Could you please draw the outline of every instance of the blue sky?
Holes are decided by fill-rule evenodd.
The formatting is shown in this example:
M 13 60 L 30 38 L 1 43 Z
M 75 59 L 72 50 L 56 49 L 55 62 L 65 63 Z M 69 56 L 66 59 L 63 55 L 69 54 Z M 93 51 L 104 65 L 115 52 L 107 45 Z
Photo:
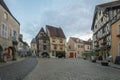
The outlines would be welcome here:
M 92 37 L 92 33 L 91 28 L 92 22 L 95 6 L 96 5 L 103 3 L 109 2 L 114 0 L 5 0 L 5 1 L 11 12 L 20 23 L 20 33 L 23 34 L 23 38 L 26 42 L 30 43 L 33 37 L 35 37 L 39 31 L 41 27 L 44 27 L 45 30 L 45 25 L 51 25 L 57 27 L 61 27 L 63 30 L 68 40 L 69 37 L 78 37 L 81 39 L 86 40 Z

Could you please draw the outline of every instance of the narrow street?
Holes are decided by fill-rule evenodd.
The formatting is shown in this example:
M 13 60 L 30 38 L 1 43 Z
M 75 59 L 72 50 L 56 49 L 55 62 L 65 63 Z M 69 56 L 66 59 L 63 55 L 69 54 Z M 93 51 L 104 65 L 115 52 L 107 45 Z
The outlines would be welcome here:
M 1 67 L 0 68 L 0 80 L 20 80 L 24 78 L 22 77 L 24 77 L 37 65 L 37 61 L 36 58 L 30 57 L 28 57 L 23 60 L 12 64 Z
M 30 72 L 30 74 L 25 77 L 24 80 L 120 80 L 120 70 L 118 69 L 113 68 L 108 66 L 109 67 L 105 66 L 101 66 L 101 65 L 97 63 L 93 63 L 89 61 L 80 59 L 38 59 L 38 64 L 32 72 Z

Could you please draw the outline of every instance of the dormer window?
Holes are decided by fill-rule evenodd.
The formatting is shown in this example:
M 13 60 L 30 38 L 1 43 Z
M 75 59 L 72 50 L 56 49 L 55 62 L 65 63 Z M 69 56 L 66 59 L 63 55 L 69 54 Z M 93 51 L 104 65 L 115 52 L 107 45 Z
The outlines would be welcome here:
M 63 41 L 64 40 L 60 39 L 60 43 L 63 43 Z
M 52 42 L 55 42 L 55 38 L 54 39 L 53 37 Z
M 6 21 L 8 19 L 8 15 L 5 11 L 4 13 L 4 17 Z

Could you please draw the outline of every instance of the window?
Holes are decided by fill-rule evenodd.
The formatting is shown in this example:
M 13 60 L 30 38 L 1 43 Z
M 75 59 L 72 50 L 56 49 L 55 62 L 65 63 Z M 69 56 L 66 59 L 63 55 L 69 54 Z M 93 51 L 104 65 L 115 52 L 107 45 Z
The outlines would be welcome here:
M 89 45 L 88 48 L 89 50 Z
M 71 46 L 69 44 L 69 49 L 71 49 Z
M 43 50 L 46 50 L 47 46 L 45 45 L 43 45 Z
M 14 37 L 13 36 L 13 29 L 10 29 L 10 38 Z
M 57 49 L 57 45 L 54 45 L 54 49 L 56 50 Z
M 120 34 L 120 24 L 118 27 L 118 34 Z
M 78 45 L 78 48 L 80 48 L 80 45 Z
M 4 17 L 7 21 L 8 17 L 8 15 L 5 11 L 4 13 Z
M 43 40 L 43 43 L 46 43 L 46 40 Z
M 6 24 L 3 23 L 1 29 L 2 27 L 1 31 L 2 29 L 1 34 L 3 38 L 7 38 L 7 28 Z
M 101 19 L 101 22 L 103 22 L 103 16 Z
M 60 46 L 60 50 L 63 50 L 63 46 Z
M 105 33 L 105 26 L 102 30 L 102 33 Z
M 100 16 L 102 12 L 99 12 L 99 14 Z
M 83 45 L 81 45 L 81 48 L 83 48 Z
M 52 56 L 55 56 L 54 51 L 52 52 Z
M 63 43 L 63 41 L 64 40 L 60 39 L 60 43 Z
M 97 25 L 95 25 L 96 30 L 97 29 Z
M 55 42 L 55 38 L 54 39 L 53 37 L 52 42 Z

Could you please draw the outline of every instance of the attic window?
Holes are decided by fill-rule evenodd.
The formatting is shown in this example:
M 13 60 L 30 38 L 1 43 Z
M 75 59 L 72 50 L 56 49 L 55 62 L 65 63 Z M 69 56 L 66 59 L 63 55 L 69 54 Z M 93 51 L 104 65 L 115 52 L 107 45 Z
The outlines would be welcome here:
M 55 42 L 55 38 L 54 39 L 53 37 L 52 42 Z
M 7 21 L 8 17 L 8 15 L 5 11 L 4 13 L 4 17 Z
M 64 40 L 60 39 L 60 43 L 63 43 L 63 41 Z

